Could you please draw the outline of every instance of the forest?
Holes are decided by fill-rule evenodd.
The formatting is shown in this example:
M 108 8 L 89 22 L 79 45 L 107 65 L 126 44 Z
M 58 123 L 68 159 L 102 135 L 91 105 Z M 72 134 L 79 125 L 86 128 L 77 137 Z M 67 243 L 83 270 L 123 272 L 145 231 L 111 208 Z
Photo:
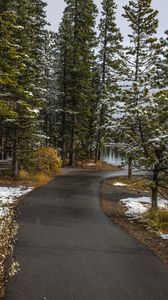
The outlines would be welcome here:
M 59 151 L 63 165 L 73 166 L 76 161 L 86 159 L 100 160 L 104 148 L 119 145 L 118 151 L 126 155 L 129 167 L 130 177 L 133 164 L 145 170 L 150 170 L 152 174 L 152 197 L 153 207 L 157 207 L 158 190 L 160 186 L 167 191 L 168 155 L 168 31 L 165 27 L 165 34 L 161 39 L 157 38 L 158 20 L 158 12 L 152 8 L 152 0 L 131 0 L 124 8 L 123 18 L 128 22 L 130 30 L 129 35 L 129 45 L 125 45 L 122 35 L 116 21 L 117 0 L 102 0 L 102 9 L 98 27 L 97 22 L 98 10 L 93 0 L 65 0 L 66 5 L 58 32 L 53 32 L 47 29 L 46 4 L 43 0 L 0 0 L 0 160 L 12 159 L 12 175 L 16 177 L 20 169 L 30 170 L 33 165 L 33 154 L 35 150 L 42 146 L 55 148 Z

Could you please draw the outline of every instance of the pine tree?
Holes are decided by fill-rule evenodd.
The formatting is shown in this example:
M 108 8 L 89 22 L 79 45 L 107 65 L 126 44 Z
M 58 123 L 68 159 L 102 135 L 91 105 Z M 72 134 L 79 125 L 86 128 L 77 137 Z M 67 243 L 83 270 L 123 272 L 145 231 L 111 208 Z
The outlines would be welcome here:
M 44 27 L 46 23 L 44 10 L 45 4 L 43 1 L 34 1 L 30 0 L 24 1 L 16 1 L 2 1 L 1 12 L 1 19 L 3 31 L 1 36 L 2 40 L 6 39 L 6 43 L 2 44 L 0 51 L 2 75 L 1 84 L 4 95 L 3 97 L 8 105 L 12 108 L 15 114 L 15 119 L 12 119 L 13 123 L 11 126 L 11 119 L 4 125 L 10 129 L 10 135 L 7 134 L 5 138 L 13 149 L 13 173 L 16 177 L 20 167 L 27 167 L 30 163 L 32 151 L 35 144 L 35 134 L 37 130 L 37 116 L 38 110 L 41 104 L 42 92 L 43 62 L 43 37 L 45 32 Z
M 43 12 L 45 5 L 42 1 L 22 1 L 18 0 L 15 8 L 17 16 L 17 24 L 23 29 L 20 35 L 16 37 L 19 45 L 23 63 L 25 67 L 24 71 L 18 75 L 18 79 L 22 88 L 18 96 L 18 100 L 16 104 L 16 110 L 18 114 L 18 119 L 15 125 L 13 148 L 13 161 L 14 175 L 16 176 L 19 168 L 24 167 L 28 168 L 28 166 L 31 162 L 31 158 L 34 145 L 33 140 L 35 141 L 36 137 L 35 136 L 37 129 L 37 118 L 38 112 L 42 99 L 42 64 L 43 52 L 42 52 L 45 21 L 45 13 Z
M 1 129 L 1 152 L 3 152 L 2 158 L 6 158 L 7 153 L 5 149 L 11 146 L 11 140 L 14 134 L 14 127 L 18 117 L 16 110 L 16 103 L 19 95 L 22 89 L 21 85 L 18 78 L 19 74 L 24 71 L 25 67 L 23 63 L 21 54 L 20 53 L 20 49 L 16 37 L 21 33 L 22 29 L 17 23 L 17 16 L 15 10 L 15 1 L 0 1 L 0 25 L 1 29 L 0 36 L 0 107 Z
M 45 57 L 43 61 L 43 65 L 45 66 L 45 75 L 43 79 L 43 85 L 46 91 L 45 94 L 45 100 L 41 111 L 42 125 L 42 130 L 46 136 L 46 145 L 57 147 L 60 147 L 59 142 L 59 117 L 60 113 L 58 99 L 58 59 L 57 38 L 58 40 L 57 34 L 51 31 L 46 32 L 45 47 Z
M 92 0 L 85 1 L 81 0 L 66 0 L 67 5 L 65 9 L 62 23 L 60 27 L 59 36 L 60 73 L 60 91 L 62 94 L 61 100 L 62 118 L 62 153 L 69 152 L 69 156 L 70 164 L 72 165 L 75 158 L 81 158 L 88 154 L 88 147 L 87 142 L 89 134 L 89 123 L 91 103 L 95 96 L 92 83 L 93 77 L 93 66 L 95 58 L 94 53 L 94 48 L 96 44 L 95 32 L 94 31 L 95 19 L 97 12 L 96 6 L 94 5 Z
M 159 45 L 155 36 L 158 24 L 157 15 L 157 11 L 153 10 L 151 6 L 151 0 L 146 1 L 142 0 L 135 0 L 133 1 L 129 1 L 129 5 L 124 7 L 125 11 L 124 17 L 128 20 L 132 32 L 129 36 L 130 38 L 131 46 L 126 49 L 125 61 L 127 66 L 127 80 L 128 86 L 124 93 L 124 114 L 121 120 L 121 124 L 122 128 L 124 141 L 128 146 L 128 155 L 131 161 L 132 158 L 153 171 L 152 206 L 157 207 L 157 196 L 159 168 L 162 159 L 159 155 L 163 152 L 158 149 L 158 145 L 154 142 L 160 127 L 160 121 L 162 118 L 162 110 L 156 111 L 160 100 L 162 103 L 162 109 L 164 105 L 160 97 L 158 98 L 152 95 L 154 87 L 156 87 L 155 79 L 159 57 Z
M 121 61 L 122 37 L 119 29 L 116 24 L 116 11 L 117 7 L 114 0 L 102 0 L 102 17 L 100 21 L 99 28 L 100 33 L 99 38 L 100 42 L 99 45 L 100 47 L 98 59 L 99 59 L 100 77 L 100 82 L 99 97 L 97 112 L 97 126 L 96 159 L 100 160 L 101 153 L 101 149 L 103 142 L 103 138 L 107 143 L 106 137 L 109 132 L 108 128 L 111 122 L 112 116 L 114 109 L 115 102 L 117 101 L 117 95 L 119 90 L 118 81 L 121 75 Z
M 158 75 L 158 85 L 161 87 L 167 87 L 168 85 L 168 75 L 167 77 L 168 71 L 168 30 L 166 31 L 165 32 L 165 37 L 160 39 L 161 47 L 161 51 L 162 57 L 158 67 L 159 70 Z

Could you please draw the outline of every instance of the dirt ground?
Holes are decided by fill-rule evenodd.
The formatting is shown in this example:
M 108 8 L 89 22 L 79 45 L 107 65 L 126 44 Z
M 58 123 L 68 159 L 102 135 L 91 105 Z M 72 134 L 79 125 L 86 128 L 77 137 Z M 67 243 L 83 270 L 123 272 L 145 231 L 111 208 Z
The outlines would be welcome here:
M 155 231 L 148 227 L 145 223 L 141 222 L 141 223 L 137 220 L 130 219 L 125 215 L 126 207 L 122 204 L 121 204 L 120 200 L 130 197 L 134 197 L 149 196 L 149 192 L 144 192 L 140 190 L 131 190 L 126 187 L 113 186 L 112 182 L 114 181 L 114 177 L 113 179 L 109 179 L 104 181 L 102 185 L 101 194 L 101 205 L 104 212 L 107 216 L 111 218 L 113 222 L 117 224 L 131 235 L 140 241 L 145 245 L 151 249 L 164 263 L 168 265 L 168 240 L 164 240 L 159 237 Z

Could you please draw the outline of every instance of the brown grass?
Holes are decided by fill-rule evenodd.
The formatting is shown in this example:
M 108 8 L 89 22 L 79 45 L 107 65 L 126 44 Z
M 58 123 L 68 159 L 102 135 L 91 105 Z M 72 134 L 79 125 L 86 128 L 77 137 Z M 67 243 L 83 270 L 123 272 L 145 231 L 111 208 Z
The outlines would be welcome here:
M 36 174 L 35 174 L 32 179 L 32 181 L 33 179 L 36 187 L 38 186 L 41 186 L 47 184 L 52 178 L 48 176 L 48 175 L 41 172 Z
M 30 174 L 26 171 L 25 170 L 21 170 L 19 173 L 19 174 L 18 178 L 0 178 L 0 185 L 3 186 L 16 186 L 20 185 L 25 186 L 39 187 L 46 184 L 50 181 L 51 181 L 53 177 L 47 175 L 41 172 L 38 172 L 34 174 Z
M 0 246 L 0 299 L 3 299 L 5 291 L 5 282 L 8 278 L 13 276 L 17 273 L 19 266 L 17 262 L 13 260 L 13 243 L 15 242 L 15 238 L 18 228 L 18 226 L 15 220 L 15 214 L 13 210 L 11 209 L 9 213 L 4 217 L 0 218 L 1 227 L 0 238 L 1 241 Z M 8 264 L 10 264 L 9 268 L 5 270 L 5 261 L 8 256 Z
M 76 161 L 75 166 L 75 167 L 89 170 L 93 170 L 106 171 L 114 171 L 119 169 L 119 167 L 115 166 L 104 161 L 99 161 L 96 163 L 95 164 L 94 160 L 84 160 L 80 161 Z
M 152 228 L 157 231 L 162 231 L 160 232 L 168 234 L 168 210 L 164 209 L 151 209 L 146 213 L 144 215 L 144 222 L 150 226 Z
M 111 186 L 116 182 L 120 182 L 127 185 L 126 187 L 130 190 L 140 191 L 149 192 L 151 190 L 150 187 L 150 180 L 147 179 L 142 177 L 137 176 L 130 179 L 129 179 L 126 177 L 118 177 L 114 179 L 109 179 L 107 182 L 107 184 Z

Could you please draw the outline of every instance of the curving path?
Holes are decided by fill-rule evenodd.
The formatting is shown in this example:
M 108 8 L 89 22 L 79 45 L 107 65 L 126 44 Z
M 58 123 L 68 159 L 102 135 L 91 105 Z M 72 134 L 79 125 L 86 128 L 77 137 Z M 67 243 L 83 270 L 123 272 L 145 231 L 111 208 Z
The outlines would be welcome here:
M 8 283 L 6 300 L 104 300 L 163 300 L 168 299 L 168 268 L 160 262 L 158 258 L 142 245 L 128 234 L 120 229 L 115 225 L 102 213 L 99 203 L 99 195 L 100 183 L 103 178 L 111 176 L 113 174 L 82 171 L 74 171 L 73 173 L 58 177 L 47 185 L 30 193 L 20 205 L 20 213 L 19 222 L 21 227 L 19 233 L 15 253 L 17 259 L 21 265 L 21 271 Z M 113 173 L 114 177 L 119 174 Z

